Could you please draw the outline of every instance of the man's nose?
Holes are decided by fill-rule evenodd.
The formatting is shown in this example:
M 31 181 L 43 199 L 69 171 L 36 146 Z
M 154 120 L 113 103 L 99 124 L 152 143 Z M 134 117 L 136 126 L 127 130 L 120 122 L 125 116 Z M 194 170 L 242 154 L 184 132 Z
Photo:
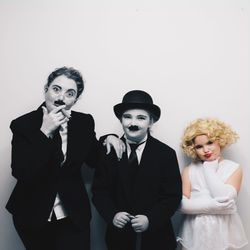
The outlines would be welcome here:
M 203 146 L 203 150 L 205 153 L 209 151 L 209 149 L 210 151 L 209 146 L 205 145 Z
M 58 99 L 63 101 L 64 99 L 64 95 L 65 94 L 61 93 L 58 95 Z
M 130 125 L 137 125 L 136 119 L 131 119 L 131 121 Z

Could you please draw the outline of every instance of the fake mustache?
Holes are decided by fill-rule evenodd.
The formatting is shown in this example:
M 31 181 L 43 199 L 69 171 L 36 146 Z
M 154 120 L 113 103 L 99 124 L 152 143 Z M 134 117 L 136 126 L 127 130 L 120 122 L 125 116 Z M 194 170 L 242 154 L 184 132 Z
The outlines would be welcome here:
M 139 127 L 135 125 L 131 125 L 128 129 L 131 131 L 138 131 L 139 129 Z
M 56 100 L 54 103 L 54 104 L 59 105 L 65 105 L 65 103 L 61 100 Z

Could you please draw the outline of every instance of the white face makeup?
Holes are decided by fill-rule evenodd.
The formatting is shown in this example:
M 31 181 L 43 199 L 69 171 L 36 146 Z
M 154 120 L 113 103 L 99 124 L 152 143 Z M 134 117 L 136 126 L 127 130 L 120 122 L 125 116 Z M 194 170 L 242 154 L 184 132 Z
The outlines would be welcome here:
M 131 110 L 126 110 L 123 114 L 121 118 L 121 123 L 126 136 L 128 140 L 138 143 L 139 142 L 146 136 L 150 127 L 152 126 L 153 122 L 150 115 L 148 111 L 141 109 L 129 109 Z
M 50 85 L 45 91 L 45 98 L 46 106 L 49 112 L 53 110 L 54 108 L 59 106 L 63 104 L 63 102 L 66 106 L 65 110 L 66 109 L 69 109 L 74 105 L 77 100 L 77 86 L 74 80 L 70 79 L 63 75 L 56 78 L 52 81 Z

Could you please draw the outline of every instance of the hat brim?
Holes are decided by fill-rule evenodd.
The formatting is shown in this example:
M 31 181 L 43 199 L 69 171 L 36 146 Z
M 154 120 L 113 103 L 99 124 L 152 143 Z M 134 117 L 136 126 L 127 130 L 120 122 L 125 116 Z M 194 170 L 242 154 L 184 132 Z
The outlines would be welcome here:
M 132 109 L 141 109 L 149 111 L 152 115 L 154 119 L 155 122 L 159 120 L 161 113 L 161 112 L 160 108 L 156 105 L 152 104 L 138 103 L 119 103 L 113 107 L 115 115 L 119 119 L 121 118 L 123 113 L 127 110 Z

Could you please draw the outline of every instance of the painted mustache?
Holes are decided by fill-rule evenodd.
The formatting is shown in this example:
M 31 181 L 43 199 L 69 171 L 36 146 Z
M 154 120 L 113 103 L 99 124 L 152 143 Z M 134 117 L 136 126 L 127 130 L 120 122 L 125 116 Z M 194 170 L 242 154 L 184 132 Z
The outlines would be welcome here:
M 59 105 L 65 105 L 65 103 L 61 100 L 56 100 L 54 103 L 54 104 Z
M 66 116 L 69 120 L 71 118 L 70 114 L 69 114 L 64 110 L 66 109 L 61 109 L 61 111 L 65 117 Z M 65 103 L 61 100 L 57 100 L 53 103 L 56 105 L 65 105 Z
M 131 131 L 138 131 L 139 129 L 139 127 L 135 125 L 131 125 L 128 129 Z

